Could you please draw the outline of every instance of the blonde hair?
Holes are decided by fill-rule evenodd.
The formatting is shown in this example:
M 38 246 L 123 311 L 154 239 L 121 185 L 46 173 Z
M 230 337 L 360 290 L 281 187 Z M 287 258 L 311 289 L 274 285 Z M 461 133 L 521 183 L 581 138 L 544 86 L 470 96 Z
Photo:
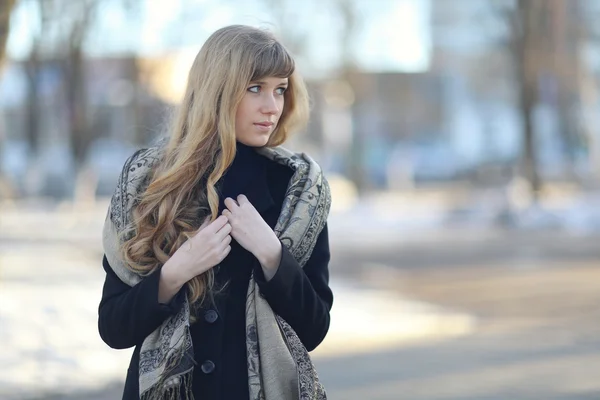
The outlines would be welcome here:
M 237 109 L 250 83 L 265 77 L 289 78 L 288 88 L 284 93 L 284 107 L 277 126 L 266 145 L 272 147 L 284 143 L 292 130 L 305 124 L 308 117 L 308 97 L 304 83 L 296 71 L 294 61 L 286 49 L 268 32 L 247 26 L 235 25 L 219 29 L 210 36 L 197 54 L 189 73 L 187 87 L 182 104 L 170 127 L 170 138 L 164 149 L 164 156 L 154 172 L 150 182 L 133 213 L 132 230 L 135 234 L 121 246 L 124 258 L 132 270 L 144 274 L 149 273 L 164 264 L 187 239 L 195 234 L 205 217 L 210 215 L 212 221 L 218 217 L 219 198 L 215 186 L 234 159 L 236 150 L 235 117 Z M 189 302 L 203 301 L 214 288 L 214 272 L 210 269 L 187 282 Z

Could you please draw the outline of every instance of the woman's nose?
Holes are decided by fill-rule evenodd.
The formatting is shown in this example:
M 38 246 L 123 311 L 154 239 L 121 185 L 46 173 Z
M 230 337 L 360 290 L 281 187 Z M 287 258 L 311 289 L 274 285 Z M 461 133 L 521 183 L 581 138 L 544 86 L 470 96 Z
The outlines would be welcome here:
M 273 95 L 265 95 L 263 101 L 262 105 L 261 110 L 264 114 L 277 114 L 279 111 L 279 106 L 277 101 Z

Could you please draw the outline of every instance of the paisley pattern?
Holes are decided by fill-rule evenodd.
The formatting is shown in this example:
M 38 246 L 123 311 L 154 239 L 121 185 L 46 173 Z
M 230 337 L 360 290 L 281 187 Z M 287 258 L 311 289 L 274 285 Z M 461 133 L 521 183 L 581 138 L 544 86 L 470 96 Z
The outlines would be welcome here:
M 296 333 L 289 324 L 287 324 L 283 318 L 277 316 L 276 319 L 287 341 L 289 349 L 293 357 L 297 364 L 299 377 L 300 395 L 300 400 L 319 399 L 327 399 L 324 387 L 320 382 L 317 373 L 311 360 L 308 352 L 299 339 Z
M 246 331 L 249 391 L 251 400 L 285 400 L 326 399 L 326 394 L 307 351 L 294 331 L 284 320 L 275 314 L 261 294 L 255 279 L 251 277 L 248 288 L 246 304 Z M 313 251 L 318 235 L 325 226 L 331 204 L 330 188 L 318 164 L 307 155 L 293 153 L 281 147 L 256 149 L 258 153 L 276 162 L 289 167 L 294 171 L 274 231 L 301 266 L 305 265 Z M 190 383 L 194 365 L 192 341 L 189 329 L 190 306 L 185 298 L 184 305 L 178 314 L 168 319 L 155 331 L 144 340 L 141 350 L 139 370 L 140 398 L 144 400 L 177 399 L 181 394 L 192 398 Z M 128 232 L 132 212 L 150 181 L 154 167 L 162 158 L 162 145 L 138 151 L 130 157 L 125 164 L 112 197 L 103 230 L 103 245 L 109 263 L 120 279 L 132 287 L 144 278 L 127 268 L 119 253 L 119 248 L 123 241 L 134 232 Z M 276 348 L 286 349 L 282 352 L 272 352 Z

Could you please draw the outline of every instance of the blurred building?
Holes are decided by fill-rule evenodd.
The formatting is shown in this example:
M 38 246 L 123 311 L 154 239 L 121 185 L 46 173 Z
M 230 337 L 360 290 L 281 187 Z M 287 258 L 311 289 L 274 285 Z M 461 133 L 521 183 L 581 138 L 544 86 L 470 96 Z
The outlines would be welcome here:
M 30 79 L 25 62 L 10 62 L 0 81 L 0 101 L 3 111 L 2 129 L 5 135 L 0 157 L 0 171 L 15 184 L 19 193 L 61 197 L 73 191 L 77 168 L 72 149 L 74 144 L 69 135 L 69 112 L 65 96 L 64 78 L 61 60 L 44 60 L 40 65 L 36 83 L 37 95 L 30 94 Z M 127 156 L 137 147 L 149 142 L 160 133 L 169 114 L 169 105 L 155 94 L 150 86 L 139 84 L 144 78 L 139 60 L 128 57 L 116 58 L 85 58 L 86 128 L 84 133 L 89 141 L 84 159 L 84 167 L 94 170 L 97 176 L 99 194 L 106 194 L 114 188 L 114 180 Z

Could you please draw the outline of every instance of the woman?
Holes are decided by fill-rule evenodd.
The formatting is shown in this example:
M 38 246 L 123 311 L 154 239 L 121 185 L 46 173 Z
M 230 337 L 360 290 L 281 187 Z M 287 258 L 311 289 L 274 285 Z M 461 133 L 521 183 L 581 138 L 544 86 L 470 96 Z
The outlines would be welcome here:
M 126 380 L 123 399 L 282 399 L 327 398 L 307 354 L 321 343 L 328 331 L 333 298 L 328 282 L 329 245 L 326 220 L 330 205 L 329 187 L 317 164 L 305 155 L 293 154 L 280 147 L 292 130 L 307 122 L 308 106 L 306 90 L 286 49 L 267 32 L 246 26 L 229 26 L 216 31 L 202 47 L 191 68 L 183 103 L 172 126 L 168 142 L 137 152 L 127 160 L 110 205 L 103 232 L 105 281 L 99 309 L 99 333 L 110 347 L 121 349 L 135 346 Z

